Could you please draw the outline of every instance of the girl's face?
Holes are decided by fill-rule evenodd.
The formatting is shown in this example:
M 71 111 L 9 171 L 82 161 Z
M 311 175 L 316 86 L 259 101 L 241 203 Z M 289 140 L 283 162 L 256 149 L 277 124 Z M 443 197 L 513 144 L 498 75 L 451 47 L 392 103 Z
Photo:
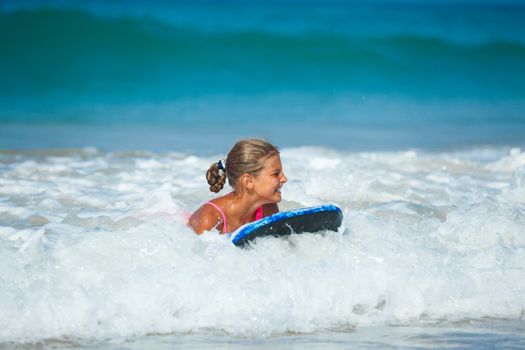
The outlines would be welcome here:
M 267 160 L 264 166 L 253 180 L 253 189 L 255 194 L 265 200 L 265 203 L 276 203 L 281 201 L 281 194 L 280 190 L 283 184 L 287 182 L 287 177 L 283 174 L 281 161 L 279 155 L 274 155 Z

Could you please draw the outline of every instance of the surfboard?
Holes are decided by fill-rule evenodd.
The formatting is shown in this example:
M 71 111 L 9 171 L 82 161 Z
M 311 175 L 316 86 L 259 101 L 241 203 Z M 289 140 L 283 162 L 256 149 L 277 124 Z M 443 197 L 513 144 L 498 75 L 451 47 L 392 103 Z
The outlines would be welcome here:
M 298 209 L 290 211 L 280 212 L 243 226 L 231 234 L 231 242 L 237 246 L 243 246 L 258 237 L 272 236 L 277 237 L 289 235 L 293 233 L 320 232 L 328 230 L 336 232 L 342 223 L 343 215 L 341 209 L 334 205 L 329 204 L 318 206 Z

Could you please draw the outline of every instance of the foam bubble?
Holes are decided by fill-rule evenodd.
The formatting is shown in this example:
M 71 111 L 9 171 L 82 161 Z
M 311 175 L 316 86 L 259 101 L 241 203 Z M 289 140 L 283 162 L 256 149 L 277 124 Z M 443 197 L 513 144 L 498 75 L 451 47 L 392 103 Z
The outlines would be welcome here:
M 521 318 L 525 308 L 525 220 L 522 151 L 502 149 L 441 153 L 407 152 L 379 153 L 344 153 L 318 148 L 283 149 L 283 168 L 289 179 L 283 190 L 282 209 L 332 202 L 341 206 L 345 215 L 342 231 L 290 236 L 286 239 L 268 238 L 257 240 L 249 249 L 240 249 L 214 231 L 197 236 L 186 225 L 186 216 L 211 197 L 202 175 L 216 156 L 207 158 L 177 154 L 107 153 L 83 150 L 49 157 L 27 153 L 0 163 L 2 194 L 0 201 L 0 341 L 31 342 L 47 339 L 115 339 L 159 333 L 209 333 L 251 337 L 362 327 L 366 325 L 409 324 L 484 318 Z M 58 164 L 67 164 L 67 169 L 53 168 Z

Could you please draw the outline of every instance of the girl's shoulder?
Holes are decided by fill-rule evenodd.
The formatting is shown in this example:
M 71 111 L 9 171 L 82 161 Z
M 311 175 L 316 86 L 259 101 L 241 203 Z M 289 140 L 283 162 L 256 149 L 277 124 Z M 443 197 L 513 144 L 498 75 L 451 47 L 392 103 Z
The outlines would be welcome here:
M 200 234 L 204 231 L 208 231 L 216 227 L 219 229 L 222 229 L 223 220 L 222 213 L 217 208 L 217 206 L 220 210 L 221 203 L 217 203 L 217 200 L 213 200 L 203 204 L 199 209 L 192 214 L 189 220 L 189 225 L 194 228 L 195 232 Z

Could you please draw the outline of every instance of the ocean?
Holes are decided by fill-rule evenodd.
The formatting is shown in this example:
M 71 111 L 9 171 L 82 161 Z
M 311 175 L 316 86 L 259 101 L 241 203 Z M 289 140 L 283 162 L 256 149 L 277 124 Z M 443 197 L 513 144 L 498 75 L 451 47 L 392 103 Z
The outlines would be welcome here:
M 525 8 L 524 2 L 461 1 L 174 1 L 2 1 L 0 8 L 0 348 L 162 349 L 166 348 L 405 349 L 525 349 Z M 281 211 L 332 202 L 344 211 L 341 231 L 260 239 L 242 250 L 214 231 L 197 237 L 185 224 L 185 216 L 213 197 L 203 177 L 209 164 L 224 157 L 233 142 L 246 137 L 263 137 L 280 147 L 284 171 L 290 181 L 283 187 Z

